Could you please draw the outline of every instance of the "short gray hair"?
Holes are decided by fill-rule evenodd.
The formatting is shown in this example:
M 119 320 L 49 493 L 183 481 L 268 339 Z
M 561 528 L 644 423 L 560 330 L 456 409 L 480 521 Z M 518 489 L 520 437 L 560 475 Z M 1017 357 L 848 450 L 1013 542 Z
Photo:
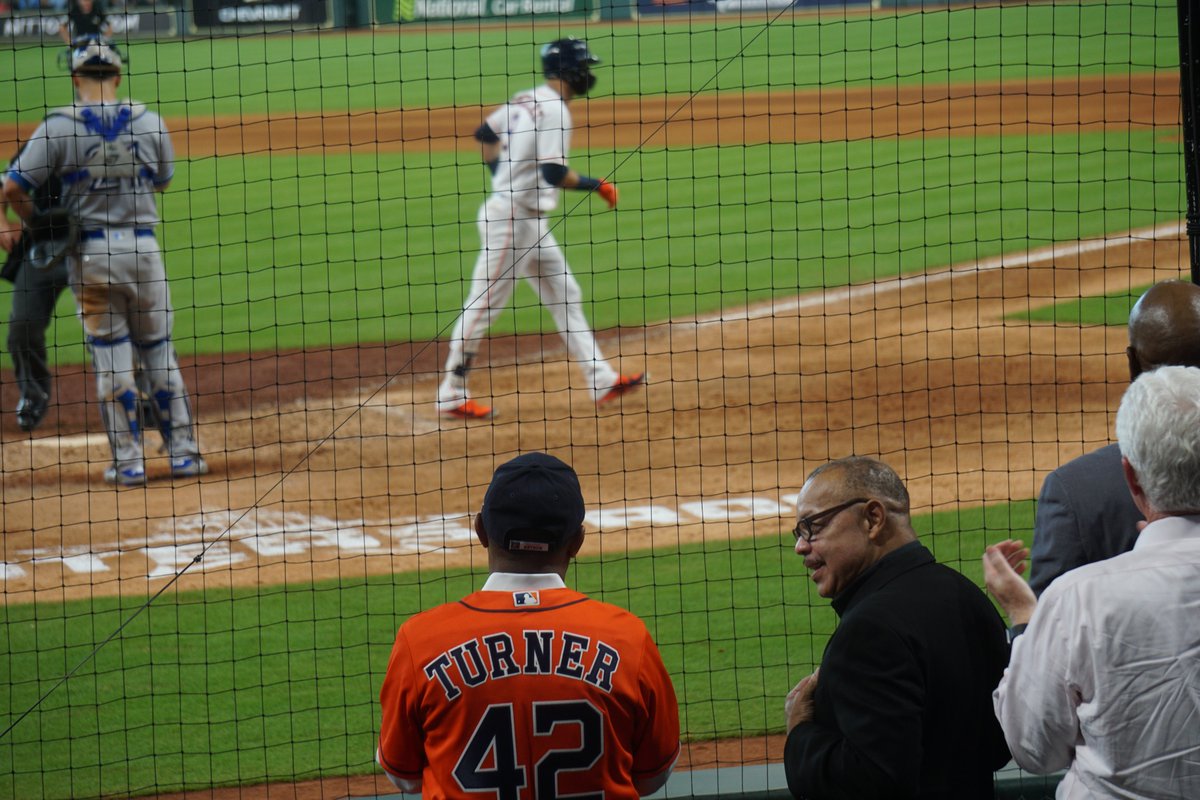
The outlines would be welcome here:
M 903 482 L 895 471 L 885 463 L 877 459 L 863 456 L 851 456 L 829 462 L 813 470 L 805 482 L 806 484 L 828 470 L 839 470 L 848 496 L 861 495 L 882 500 L 890 511 L 908 514 L 910 507 L 910 499 L 909 494 Z
M 1121 453 L 1129 461 L 1151 506 L 1161 514 L 1200 513 L 1200 367 L 1162 367 L 1139 376 L 1126 391 L 1118 410 L 1116 428 Z

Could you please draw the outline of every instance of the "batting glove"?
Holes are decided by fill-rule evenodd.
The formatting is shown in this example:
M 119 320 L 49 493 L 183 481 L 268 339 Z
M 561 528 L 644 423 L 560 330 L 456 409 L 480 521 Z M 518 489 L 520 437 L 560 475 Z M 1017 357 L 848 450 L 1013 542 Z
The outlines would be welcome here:
M 601 178 L 597 192 L 607 203 L 609 208 L 613 209 L 617 206 L 618 198 L 617 188 L 611 183 Z

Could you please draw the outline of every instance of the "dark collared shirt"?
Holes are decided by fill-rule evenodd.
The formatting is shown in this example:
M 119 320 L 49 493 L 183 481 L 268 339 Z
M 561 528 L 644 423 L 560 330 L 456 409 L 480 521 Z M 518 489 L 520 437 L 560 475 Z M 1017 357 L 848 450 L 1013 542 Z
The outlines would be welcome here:
M 792 795 L 814 800 L 888 798 L 920 798 L 924 800 L 964 800 L 993 797 L 992 773 L 1010 760 L 1001 731 L 992 711 L 991 694 L 1005 669 L 1008 653 L 1004 623 L 982 591 L 958 572 L 937 563 L 926 547 L 915 541 L 892 552 L 864 572 L 832 601 L 841 621 L 826 647 L 814 700 L 814 718 L 790 731 L 785 750 L 785 770 Z

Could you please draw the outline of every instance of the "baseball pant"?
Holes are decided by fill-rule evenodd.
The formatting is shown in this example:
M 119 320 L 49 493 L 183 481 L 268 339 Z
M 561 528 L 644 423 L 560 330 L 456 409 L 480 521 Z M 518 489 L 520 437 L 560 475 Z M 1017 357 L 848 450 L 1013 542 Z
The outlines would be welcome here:
M 48 270 L 34 269 L 27 261 L 21 264 L 15 275 L 7 341 L 7 346 L 13 361 L 15 374 L 21 399 L 43 407 L 49 401 L 52 391 L 52 375 L 49 367 L 46 343 L 46 330 L 52 321 L 58 298 L 67 287 L 69 282 L 67 266 L 65 261 Z
M 607 362 L 596 341 L 582 308 L 582 293 L 545 218 L 535 211 L 515 207 L 508 198 L 492 196 L 480 209 L 477 224 L 483 246 L 477 260 L 467 301 L 452 333 L 445 377 L 439 391 L 439 402 L 451 403 L 467 399 L 466 369 L 455 369 L 468 364 L 478 349 L 479 342 L 508 303 L 519 279 L 527 280 L 554 320 L 567 348 L 570 359 L 580 366 L 594 399 L 599 399 L 620 377 Z
M 115 465 L 120 469 L 141 464 L 143 458 L 137 372 L 139 368 L 156 410 L 155 416 L 166 448 L 172 457 L 198 455 L 187 392 L 170 339 L 173 317 L 165 270 L 156 238 L 149 229 L 115 228 L 85 231 L 77 258 L 72 260 L 72 286 L 92 355 L 102 416 L 109 437 Z

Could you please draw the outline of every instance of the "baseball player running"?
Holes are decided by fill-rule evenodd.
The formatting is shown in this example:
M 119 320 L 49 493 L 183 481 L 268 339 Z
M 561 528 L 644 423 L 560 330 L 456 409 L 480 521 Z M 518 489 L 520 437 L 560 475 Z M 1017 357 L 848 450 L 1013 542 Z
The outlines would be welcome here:
M 412 617 L 399 629 L 381 689 L 382 718 L 377 760 L 396 787 L 428 798 L 526 800 L 557 797 L 622 799 L 650 794 L 665 784 L 680 752 L 678 709 L 673 687 L 658 651 L 644 624 L 630 612 L 592 599 L 565 586 L 564 575 L 584 541 L 584 503 L 577 476 L 567 464 L 544 453 L 526 453 L 498 467 L 475 522 L 476 537 L 487 550 L 490 575 L 480 591 Z
M 76 94 L 75 104 L 52 111 L 40 125 L 10 167 L 3 189 L 12 209 L 28 223 L 35 212 L 29 196 L 54 175 L 63 180 L 66 206 L 75 212 L 81 228 L 79 248 L 68 257 L 69 277 L 93 360 L 102 415 L 114 459 L 104 474 L 106 482 L 135 486 L 146 481 L 135 368 L 140 365 L 151 396 L 173 476 L 195 476 L 208 472 L 196 443 L 186 389 L 170 339 L 173 317 L 164 265 L 153 227 L 159 222 L 154 192 L 165 190 L 173 175 L 173 145 L 160 117 L 141 104 L 115 97 L 121 81 L 122 58 L 114 46 L 101 39 L 86 40 L 71 52 L 71 72 Z
M 507 304 L 519 277 L 527 280 L 551 314 L 573 360 L 582 368 L 597 405 L 610 402 L 644 383 L 644 373 L 627 376 L 614 371 L 599 348 L 582 309 L 582 294 L 545 217 L 558 206 L 559 188 L 596 192 L 614 209 L 617 203 L 617 188 L 606 180 L 581 175 L 566 164 L 573 124 L 568 106 L 573 97 L 586 95 L 597 83 L 590 67 L 601 63 L 582 40 L 567 37 L 542 46 L 541 57 L 546 84 L 517 95 L 490 114 L 474 135 L 482 147 L 483 158 L 492 173 L 492 192 L 481 208 L 477 219 L 482 245 L 465 305 L 452 334 L 444 379 L 439 389 L 438 406 L 441 414 L 469 419 L 489 418 L 493 409 L 470 399 L 466 381 L 481 338 Z

